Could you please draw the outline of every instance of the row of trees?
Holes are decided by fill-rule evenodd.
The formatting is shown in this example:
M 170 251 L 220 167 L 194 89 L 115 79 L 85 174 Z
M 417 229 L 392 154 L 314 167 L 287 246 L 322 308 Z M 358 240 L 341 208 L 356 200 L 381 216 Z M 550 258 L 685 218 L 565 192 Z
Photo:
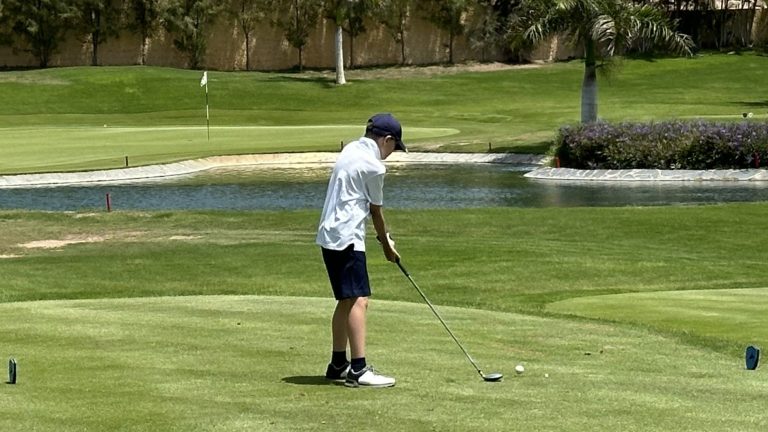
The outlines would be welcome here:
M 12 46 L 16 50 L 27 52 L 38 59 L 40 67 L 47 67 L 62 41 L 71 34 L 91 45 L 91 65 L 99 65 L 99 47 L 109 39 L 117 37 L 124 30 L 139 34 L 142 40 L 141 63 L 145 64 L 148 42 L 162 27 L 174 36 L 174 46 L 188 55 L 191 67 L 198 68 L 205 54 L 205 39 L 207 30 L 217 17 L 230 6 L 226 2 L 211 0 L 0 0 L 0 43 Z M 244 5 L 238 9 L 253 13 Z
M 764 8 L 766 4 L 764 0 L 673 0 L 659 3 L 667 12 L 671 18 L 678 21 L 680 30 L 690 34 L 697 45 L 721 49 L 729 47 L 751 46 L 754 20 L 758 9 Z
M 252 34 L 261 25 L 271 25 L 282 29 L 286 40 L 298 51 L 300 68 L 303 63 L 302 54 L 311 32 L 323 18 L 336 24 L 337 83 L 344 84 L 342 38 L 346 32 L 354 48 L 354 38 L 365 32 L 367 23 L 382 22 L 395 40 L 404 48 L 408 22 L 413 13 L 419 13 L 448 34 L 449 62 L 453 62 L 453 44 L 456 37 L 466 32 L 476 49 L 484 50 L 500 46 L 512 52 L 525 50 L 553 35 L 565 35 L 584 50 L 585 68 L 582 89 L 582 122 L 591 122 L 597 119 L 597 71 L 600 66 L 609 64 L 612 57 L 632 49 L 672 51 L 689 55 L 694 45 L 690 37 L 677 31 L 665 8 L 653 2 L 633 0 L 286 0 L 0 0 L 0 39 L 37 56 L 41 67 L 46 67 L 66 31 L 71 30 L 92 44 L 92 65 L 98 64 L 99 45 L 125 28 L 142 35 L 142 53 L 146 53 L 146 43 L 161 27 L 173 36 L 175 46 L 188 56 L 190 67 L 197 68 L 203 64 L 208 32 L 214 21 L 223 14 L 229 14 L 240 28 L 246 43 L 246 67 L 250 68 L 249 54 Z
M 204 64 L 207 39 L 216 20 L 225 19 L 237 25 L 245 40 L 245 68 L 250 69 L 250 54 L 254 36 L 262 25 L 280 28 L 286 40 L 297 50 L 299 68 L 303 66 L 303 51 L 313 30 L 325 19 L 336 26 L 337 50 L 341 50 L 341 38 L 349 38 L 348 46 L 354 51 L 355 39 L 367 31 L 370 24 L 383 25 L 400 49 L 401 63 L 407 63 L 406 42 L 410 20 L 416 16 L 428 20 L 447 35 L 448 63 L 454 62 L 454 41 L 463 35 L 484 61 L 487 54 L 501 51 L 510 59 L 521 60 L 531 50 L 533 41 L 525 36 L 526 30 L 565 1 L 559 0 L 200 0 L 0 0 L 0 42 L 37 57 L 40 67 L 46 67 L 64 38 L 73 36 L 91 45 L 91 65 L 99 64 L 99 48 L 106 41 L 127 30 L 139 35 L 142 41 L 142 65 L 146 60 L 146 43 L 162 29 L 172 35 L 174 44 L 187 57 L 189 68 L 199 68 Z M 711 10 L 716 0 L 677 0 L 673 2 L 660 0 L 615 0 L 607 2 L 591 2 L 610 4 L 613 10 L 647 7 L 663 11 L 669 16 L 679 16 L 685 12 Z M 754 8 L 757 0 L 743 0 L 742 4 Z M 353 67 L 355 57 L 352 51 L 348 66 Z M 724 28 L 716 31 L 725 34 Z

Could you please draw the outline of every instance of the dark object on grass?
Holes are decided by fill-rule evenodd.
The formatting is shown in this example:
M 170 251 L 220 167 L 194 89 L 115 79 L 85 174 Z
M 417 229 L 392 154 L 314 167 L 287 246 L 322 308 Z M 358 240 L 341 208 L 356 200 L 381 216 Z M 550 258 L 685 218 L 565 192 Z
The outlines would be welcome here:
M 15 359 L 14 358 L 10 358 L 8 365 L 8 384 L 16 384 L 17 378 L 17 363 Z
M 746 349 L 746 370 L 754 370 L 758 367 L 759 361 L 760 351 L 758 347 L 752 346 L 748 346 Z

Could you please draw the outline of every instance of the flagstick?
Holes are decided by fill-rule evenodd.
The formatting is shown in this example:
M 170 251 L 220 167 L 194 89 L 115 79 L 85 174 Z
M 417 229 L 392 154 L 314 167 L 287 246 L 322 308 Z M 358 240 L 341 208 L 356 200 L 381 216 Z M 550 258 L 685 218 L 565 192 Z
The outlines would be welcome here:
M 207 130 L 207 134 L 208 142 L 210 142 L 210 131 L 209 110 L 208 93 L 208 89 L 207 80 L 205 85 L 206 95 L 206 112 Z
M 203 75 L 201 79 L 200 86 L 205 86 L 206 108 L 207 135 L 208 143 L 210 142 L 210 129 L 209 110 L 208 87 L 208 80 L 207 71 L 204 71 Z

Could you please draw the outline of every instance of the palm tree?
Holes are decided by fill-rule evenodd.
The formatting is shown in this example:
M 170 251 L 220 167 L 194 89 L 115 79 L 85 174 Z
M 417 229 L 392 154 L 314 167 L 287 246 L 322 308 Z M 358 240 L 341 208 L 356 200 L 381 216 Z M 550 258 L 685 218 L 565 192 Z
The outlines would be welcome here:
M 608 63 L 614 55 L 620 54 L 627 48 L 638 42 L 652 43 L 656 45 L 665 45 L 670 51 L 690 55 L 693 44 L 690 37 L 675 31 L 673 25 L 663 11 L 651 5 L 637 5 L 625 0 L 542 0 L 550 3 L 543 18 L 536 19 L 523 34 L 526 38 L 537 44 L 551 35 L 566 34 L 576 43 L 584 47 L 585 68 L 582 86 L 581 109 L 581 123 L 587 123 L 597 121 L 597 77 L 598 61 Z

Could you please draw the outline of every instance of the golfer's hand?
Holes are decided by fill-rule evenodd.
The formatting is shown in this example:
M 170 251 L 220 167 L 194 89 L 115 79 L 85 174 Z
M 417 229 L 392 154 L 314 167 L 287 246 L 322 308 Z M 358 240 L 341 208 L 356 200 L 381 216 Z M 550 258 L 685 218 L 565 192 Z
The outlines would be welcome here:
M 400 260 L 400 256 L 398 252 L 394 249 L 393 245 L 391 245 L 388 249 L 385 245 L 384 248 L 384 252 L 387 260 L 394 263 L 394 262 L 398 262 Z
M 391 262 L 397 262 L 400 258 L 399 254 L 395 248 L 395 243 L 389 233 L 387 233 L 385 241 L 381 241 L 381 239 L 377 237 L 382 246 L 386 259 Z

